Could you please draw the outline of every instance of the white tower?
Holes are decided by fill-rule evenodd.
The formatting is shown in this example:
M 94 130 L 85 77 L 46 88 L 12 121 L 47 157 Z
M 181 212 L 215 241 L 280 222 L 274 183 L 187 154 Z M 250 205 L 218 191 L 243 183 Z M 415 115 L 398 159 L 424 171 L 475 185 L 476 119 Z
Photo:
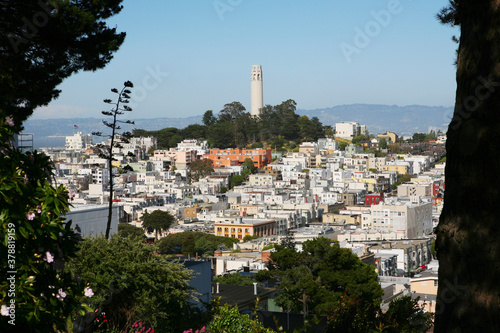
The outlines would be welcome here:
M 261 109 L 263 106 L 263 86 L 262 69 L 262 65 L 253 65 L 251 71 L 251 115 L 255 117 L 256 116 L 260 115 Z

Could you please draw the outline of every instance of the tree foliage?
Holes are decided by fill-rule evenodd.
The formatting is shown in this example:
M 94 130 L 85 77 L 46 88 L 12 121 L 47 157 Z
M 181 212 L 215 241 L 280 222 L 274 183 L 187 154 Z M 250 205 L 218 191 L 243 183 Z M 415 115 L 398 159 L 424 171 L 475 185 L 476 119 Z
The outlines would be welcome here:
M 306 116 L 299 117 L 295 112 L 296 102 L 290 99 L 274 106 L 267 105 L 262 108 L 262 114 L 258 117 L 252 117 L 240 102 L 226 103 L 216 118 L 212 110 L 206 111 L 203 116 L 203 125 L 196 125 L 197 127 L 181 129 L 171 128 L 155 131 L 147 131 L 140 129 L 134 130 L 134 136 L 155 136 L 158 140 L 158 146 L 165 149 L 173 147 L 184 139 L 201 138 L 202 133 L 212 147 L 225 148 L 248 147 L 260 141 L 260 147 L 263 147 L 262 142 L 266 142 L 274 148 L 281 149 L 285 143 L 292 141 L 315 140 L 326 135 L 325 129 L 331 131 L 331 127 L 323 126 L 317 117 L 310 118 Z
M 166 231 L 175 223 L 175 217 L 168 211 L 156 210 L 151 213 L 145 212 L 142 217 L 143 221 L 142 227 L 150 232 L 154 231 L 156 241 L 158 238 L 158 234 Z
M 200 232 L 185 232 L 172 234 L 159 240 L 158 246 L 161 253 L 170 254 L 177 254 L 182 253 L 182 249 L 184 240 L 189 234 L 193 235 L 195 242 L 195 254 L 202 255 L 213 255 L 214 251 L 218 249 L 219 245 L 223 245 L 228 248 L 232 248 L 233 244 L 240 242 L 237 239 L 229 237 L 222 237 Z
M 124 40 L 125 34 L 107 26 L 105 21 L 122 10 L 121 0 L 94 1 L 90 2 L 54 0 L 55 1 L 15 0 L 13 1 L 0 1 L 2 19 L 0 23 L 0 52 L 2 56 L 2 62 L 0 66 L 0 109 L 4 115 L 12 115 L 18 126 L 30 116 L 37 107 L 46 105 L 60 94 L 60 90 L 55 88 L 66 78 L 79 71 L 94 71 L 103 67 L 109 62 Z
M 233 188 L 240 185 L 244 182 L 244 176 L 242 175 L 233 175 L 231 178 L 231 188 Z
M 425 311 L 418 305 L 419 298 L 412 299 L 411 296 L 404 296 L 404 297 L 393 300 L 389 305 L 388 311 L 379 316 L 380 326 L 386 326 L 384 332 L 391 333 L 407 332 L 412 333 L 427 332 L 429 328 L 432 328 L 434 315 Z
M 213 161 L 210 159 L 199 159 L 192 161 L 189 168 L 189 177 L 192 182 L 197 182 L 201 178 L 208 176 L 214 171 L 213 165 Z
M 209 326 L 209 331 L 213 333 L 239 333 L 243 332 L 266 333 L 271 333 L 275 331 L 266 328 L 256 319 L 252 320 L 248 314 L 240 314 L 237 306 L 231 306 L 225 303 L 214 316 Z
M 50 332 L 58 330 L 66 330 L 67 324 L 78 314 L 90 309 L 82 304 L 84 297 L 84 284 L 75 280 L 63 270 L 66 261 L 76 254 L 79 237 L 70 221 L 65 221 L 64 215 L 69 211 L 71 194 L 62 185 L 56 188 L 51 185 L 52 167 L 48 157 L 44 153 L 32 152 L 24 153 L 18 149 L 11 147 L 11 140 L 14 133 L 14 120 L 10 118 L 0 118 L 0 234 L 2 254 L 0 264 L 4 276 L 0 284 L 0 291 L 2 314 L 9 309 L 11 316 L 1 316 L 2 332 L 12 331 L 19 332 Z
M 101 236 L 84 240 L 80 245 L 78 256 L 71 260 L 67 267 L 71 273 L 87 283 L 94 290 L 94 295 L 91 299 L 91 305 L 105 312 L 108 323 L 108 328 L 123 329 L 129 324 L 135 321 L 141 321 L 147 323 L 158 332 L 180 331 L 182 324 L 182 315 L 189 306 L 188 302 L 191 292 L 187 282 L 192 276 L 192 272 L 184 268 L 182 264 L 157 258 L 154 254 L 156 246 L 143 244 L 140 239 L 123 238 L 115 234 L 108 240 Z
M 192 232 L 188 232 L 185 238 L 183 239 L 182 244 L 182 253 L 185 255 L 194 255 L 195 251 L 195 240 L 194 236 Z
M 243 167 L 245 167 L 241 174 L 244 178 L 248 177 L 249 175 L 254 173 L 257 168 L 256 168 L 252 159 L 250 158 L 246 158 L 242 164 Z
M 290 306 L 291 312 L 301 312 L 306 306 L 310 313 L 319 314 L 327 314 L 331 309 L 339 305 L 340 298 L 344 295 L 360 300 L 365 307 L 378 306 L 382 292 L 377 280 L 377 275 L 373 268 L 361 262 L 359 258 L 346 249 L 341 248 L 335 241 L 332 245 L 330 241 L 324 237 L 304 242 L 302 252 L 297 252 L 295 248 L 279 245 L 275 246 L 276 252 L 270 253 L 273 264 L 270 268 L 278 270 L 281 283 L 279 290 L 283 291 L 276 299 L 277 303 L 284 307 Z
M 146 239 L 146 237 L 144 233 L 144 230 L 128 223 L 119 223 L 118 226 L 118 233 L 121 237 L 126 238 L 133 238 L 138 237 L 144 240 Z
M 239 273 L 230 273 L 232 274 L 227 274 L 215 277 L 213 280 L 214 282 L 218 282 L 222 284 L 236 285 L 245 286 L 251 286 L 255 282 L 251 277 L 247 275 L 243 275 Z

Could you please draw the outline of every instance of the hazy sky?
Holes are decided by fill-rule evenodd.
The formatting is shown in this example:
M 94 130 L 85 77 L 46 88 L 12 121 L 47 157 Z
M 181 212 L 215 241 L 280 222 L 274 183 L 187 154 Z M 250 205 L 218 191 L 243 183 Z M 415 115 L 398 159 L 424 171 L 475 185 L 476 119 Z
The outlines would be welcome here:
M 253 64 L 263 65 L 264 104 L 276 105 L 288 99 L 295 99 L 298 109 L 313 109 L 353 103 L 446 106 L 453 106 L 456 86 L 454 64 L 456 44 L 450 40 L 456 30 L 438 23 L 435 14 L 447 4 L 448 0 L 318 0 L 312 1 L 284 0 L 150 0 L 146 1 L 124 0 L 124 10 L 108 23 L 127 33 L 125 42 L 107 67 L 95 72 L 86 72 L 73 75 L 60 86 L 62 94 L 47 107 L 35 111 L 33 118 L 63 118 L 101 117 L 100 111 L 107 108 L 102 99 L 115 97 L 110 91 L 111 87 L 121 88 L 124 81 L 130 80 L 134 83 L 133 102 L 134 109 L 128 119 L 163 117 L 184 117 L 200 115 L 211 108 L 216 114 L 228 102 L 239 101 L 250 111 L 250 69 Z

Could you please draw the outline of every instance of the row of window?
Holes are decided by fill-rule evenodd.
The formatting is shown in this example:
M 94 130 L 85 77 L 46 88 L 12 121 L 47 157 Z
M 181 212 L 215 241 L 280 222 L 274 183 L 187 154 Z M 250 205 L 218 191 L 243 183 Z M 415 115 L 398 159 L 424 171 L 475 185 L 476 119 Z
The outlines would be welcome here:
M 228 227 L 224 228 L 224 233 L 228 233 L 229 231 L 229 229 L 231 233 L 235 233 L 236 228 L 226 228 Z M 219 233 L 223 231 L 223 229 L 222 227 L 218 227 L 217 230 Z M 242 233 L 242 228 L 237 228 L 237 232 L 240 233 Z M 246 228 L 244 229 L 245 233 L 249 233 L 249 228 Z

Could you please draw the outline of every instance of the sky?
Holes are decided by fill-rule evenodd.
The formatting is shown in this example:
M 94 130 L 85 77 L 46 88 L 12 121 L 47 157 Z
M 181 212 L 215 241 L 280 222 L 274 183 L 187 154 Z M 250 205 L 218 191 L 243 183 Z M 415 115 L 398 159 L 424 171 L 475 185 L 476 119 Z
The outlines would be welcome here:
M 240 101 L 250 112 L 250 71 L 252 65 L 263 65 L 264 104 L 276 105 L 289 99 L 295 100 L 299 109 L 320 109 L 338 105 L 360 103 L 368 104 L 450 106 L 454 104 L 456 86 L 454 61 L 457 45 L 450 39 L 459 31 L 436 21 L 436 13 L 447 4 L 448 0 L 318 0 L 312 1 L 284 0 L 150 0 L 146 1 L 124 0 L 124 8 L 119 14 L 107 21 L 109 25 L 127 33 L 126 40 L 106 67 L 95 72 L 80 72 L 65 80 L 58 88 L 62 90 L 60 97 L 34 112 L 32 119 L 102 117 L 101 111 L 108 108 L 101 100 L 115 96 L 109 89 L 123 87 L 123 82 L 129 80 L 134 83 L 131 101 L 133 109 L 127 119 L 198 116 L 211 109 L 216 115 L 227 102 Z

